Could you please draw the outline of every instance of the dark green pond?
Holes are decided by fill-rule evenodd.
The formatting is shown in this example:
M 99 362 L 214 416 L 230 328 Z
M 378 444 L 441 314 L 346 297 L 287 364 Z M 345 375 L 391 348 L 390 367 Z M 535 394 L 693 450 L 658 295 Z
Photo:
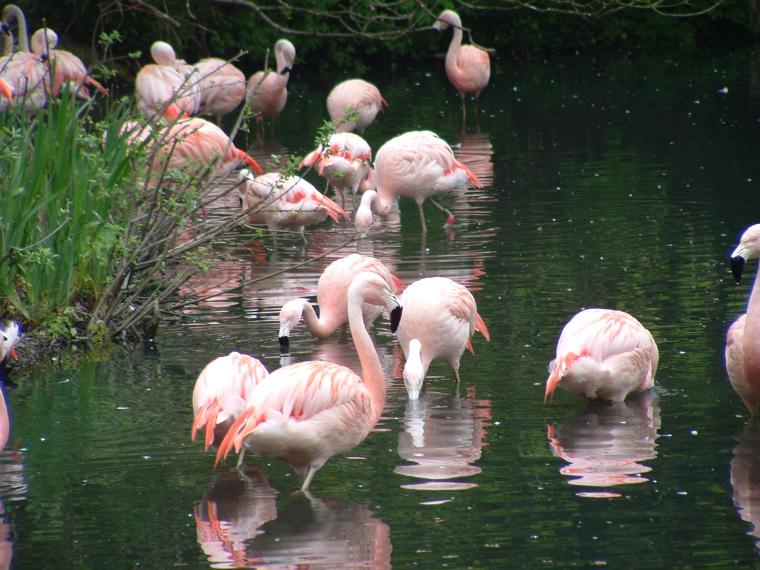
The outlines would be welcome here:
M 426 69 L 396 69 L 370 75 L 391 105 L 365 135 L 375 149 L 392 136 L 411 129 L 430 128 L 448 140 L 485 183 L 484 189 L 461 192 L 446 201 L 459 220 L 452 232 L 443 231 L 441 215 L 429 208 L 427 239 L 422 238 L 415 204 L 404 201 L 400 213 L 373 228 L 369 240 L 349 245 L 316 262 L 252 285 L 245 282 L 336 248 L 351 237 L 351 225 L 314 228 L 307 248 L 288 236 L 272 254 L 270 236 L 243 230 L 231 237 L 214 271 L 191 282 L 188 289 L 215 295 L 160 330 L 157 345 L 82 363 L 79 368 L 17 372 L 8 395 L 14 421 L 10 446 L 2 456 L 1 491 L 14 568 L 142 568 L 264 566 L 287 568 L 394 568 L 737 567 L 757 566 L 760 511 L 760 432 L 748 428 L 748 414 L 730 386 L 723 364 L 724 330 L 745 307 L 750 285 L 735 286 L 726 259 L 743 228 L 760 220 L 760 55 L 745 52 L 688 58 L 596 61 L 581 57 L 515 63 L 501 58 L 481 103 L 480 132 L 461 132 L 458 96 L 445 80 L 442 61 Z M 361 446 L 328 462 L 312 483 L 313 503 L 295 493 L 299 481 L 286 465 L 249 458 L 243 477 L 229 464 L 214 470 L 213 455 L 190 441 L 191 393 L 196 376 L 209 359 L 233 350 L 255 353 L 279 367 L 277 312 L 287 298 L 313 295 L 318 274 L 332 260 L 356 250 L 376 255 L 407 281 L 440 274 L 465 284 L 473 290 L 493 340 L 474 339 L 476 356 L 464 355 L 458 391 L 447 365 L 434 363 L 420 402 L 408 403 L 398 373 L 399 351 L 385 321 L 379 321 L 374 336 L 390 378 L 385 416 Z M 652 331 L 662 354 L 654 392 L 618 405 L 591 405 L 564 391 L 544 406 L 544 382 L 562 325 L 581 308 L 599 306 L 629 310 Z M 295 73 L 286 112 L 277 123 L 278 143 L 252 149 L 256 156 L 299 154 L 311 149 L 314 132 L 326 115 L 324 98 L 338 76 L 321 81 Z M 317 343 L 300 328 L 294 333 L 288 362 L 322 357 L 356 367 L 355 352 L 345 331 Z

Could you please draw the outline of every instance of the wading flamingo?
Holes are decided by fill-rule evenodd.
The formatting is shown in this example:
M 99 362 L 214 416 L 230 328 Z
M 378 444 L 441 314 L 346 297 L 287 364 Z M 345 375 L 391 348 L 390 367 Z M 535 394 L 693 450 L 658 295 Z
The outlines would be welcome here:
M 364 272 L 355 277 L 349 288 L 347 304 L 351 335 L 363 369 L 361 377 L 345 367 L 327 361 L 307 361 L 283 367 L 273 372 L 256 387 L 249 397 L 247 408 L 229 429 L 217 452 L 217 463 L 228 454 L 233 446 L 239 452 L 243 444 L 260 456 L 277 458 L 290 464 L 303 479 L 301 491 L 306 493 L 314 475 L 330 457 L 348 450 L 362 442 L 379 420 L 384 406 L 386 382 L 380 360 L 364 323 L 362 309 L 363 303 L 375 304 L 385 308 L 390 316 L 391 330 L 395 332 L 402 315 L 402 309 L 398 299 L 387 282 L 375 273 Z
M 279 316 L 280 327 L 278 337 L 281 346 L 288 346 L 289 336 L 303 316 L 306 326 L 311 334 L 319 338 L 325 338 L 332 334 L 336 329 L 348 321 L 347 300 L 348 288 L 357 274 L 364 272 L 372 272 L 381 277 L 395 294 L 399 294 L 405 285 L 397 276 L 392 274 L 382 262 L 372 257 L 359 254 L 351 254 L 330 263 L 324 270 L 317 283 L 317 303 L 320 311 L 318 316 L 308 300 L 302 298 L 290 300 L 282 306 Z M 382 308 L 369 304 L 364 306 L 365 326 L 369 326 L 380 314 Z
M 259 71 L 250 77 L 246 91 L 246 102 L 249 106 L 255 118 L 258 132 L 263 136 L 263 119 L 269 117 L 272 121 L 272 130 L 274 130 L 274 121 L 276 117 L 285 107 L 287 100 L 287 85 L 291 69 L 295 59 L 296 53 L 294 45 L 286 39 L 279 39 L 275 44 L 274 49 L 276 64 L 276 71 Z
M 372 154 L 369 144 L 361 137 L 353 133 L 344 133 L 338 132 L 331 136 L 325 146 L 319 148 L 310 153 L 302 160 L 300 167 L 308 166 L 316 169 L 320 176 L 324 177 L 340 196 L 341 205 L 345 207 L 345 192 L 351 192 L 353 206 L 356 206 L 356 198 L 361 182 L 366 179 L 370 171 Z
M 471 338 L 476 330 L 490 342 L 490 333 L 482 317 L 478 314 L 475 299 L 466 287 L 444 277 L 433 277 L 419 280 L 409 285 L 401 295 L 401 302 L 404 309 L 404 318 L 398 329 L 397 335 L 406 359 L 403 371 L 404 383 L 410 400 L 418 399 L 430 363 L 435 359 L 445 360 L 453 370 L 458 385 L 460 381 L 459 369 L 461 356 L 466 348 L 474 354 Z
M 204 58 L 193 65 L 197 69 L 198 83 L 200 91 L 200 103 L 199 112 L 216 116 L 217 123 L 221 123 L 221 117 L 231 112 L 239 106 L 245 98 L 246 88 L 246 81 L 244 73 L 233 65 L 219 58 Z
M 384 106 L 388 106 L 377 87 L 370 83 L 361 79 L 350 79 L 337 84 L 331 91 L 327 98 L 327 109 L 332 122 L 335 123 L 337 132 L 348 132 L 357 131 L 361 133 L 373 122 L 378 112 L 383 110 Z
M 307 181 L 295 176 L 284 177 L 278 172 L 273 172 L 254 178 L 248 170 L 242 169 L 239 175 L 241 183 L 239 189 L 243 210 L 248 211 L 247 222 L 254 224 L 266 224 L 272 234 L 276 247 L 277 241 L 277 229 L 293 229 L 299 232 L 303 241 L 307 243 L 304 231 L 304 226 L 320 223 L 329 217 L 337 222 L 341 216 L 347 220 L 351 220 L 344 209 L 332 200 L 322 194 Z
M 25 16 L 19 7 L 9 3 L 3 9 L 0 30 L 5 37 L 5 49 L 10 45 L 11 54 L 0 58 L 0 77 L 11 86 L 14 104 L 22 104 L 24 109 L 28 111 L 35 111 L 41 109 L 47 102 L 48 87 L 45 82 L 49 80 L 48 70 L 40 57 L 30 52 L 30 47 Z M 13 53 L 9 24 L 13 21 L 17 22 L 20 51 Z
M 433 27 L 439 30 L 445 30 L 449 27 L 453 27 L 453 36 L 445 58 L 445 68 L 448 78 L 459 93 L 462 103 L 462 110 L 463 122 L 466 121 L 466 113 L 465 102 L 466 94 L 473 94 L 475 101 L 475 110 L 477 119 L 477 99 L 480 93 L 488 84 L 490 77 L 490 57 L 487 51 L 473 45 L 462 45 L 462 27 L 461 20 L 458 14 L 451 10 L 444 10 L 438 17 Z
M 5 366 L 9 359 L 18 360 L 18 358 L 15 347 L 19 339 L 21 331 L 20 325 L 14 321 L 8 321 L 4 327 L 0 329 L 0 450 L 4 449 L 8 441 L 10 433 L 10 419 L 5 398 L 4 382 Z
M 596 308 L 584 310 L 575 315 L 564 327 L 557 344 L 556 357 L 549 365 L 550 373 L 546 383 L 545 400 L 548 400 L 558 385 L 589 399 L 623 401 L 629 393 L 643 391 L 653 386 L 659 359 L 658 348 L 651 334 L 636 318 L 622 311 Z
M 156 41 L 151 45 L 150 52 L 154 63 L 143 66 L 138 72 L 135 83 L 135 90 L 137 101 L 137 109 L 148 118 L 158 114 L 164 114 L 171 118 L 176 118 L 183 115 L 192 115 L 198 112 L 200 101 L 200 91 L 197 85 L 197 78 L 187 77 L 185 73 L 177 67 L 184 68 L 184 63 L 177 60 L 175 52 L 171 45 L 162 41 Z
M 377 188 L 376 192 L 365 191 L 356 213 L 355 222 L 357 231 L 365 235 L 372 222 L 372 213 L 384 215 L 390 210 L 397 196 L 404 196 L 414 199 L 418 206 L 423 234 L 427 231 L 423 209 L 425 200 L 439 194 L 466 187 L 468 183 L 481 188 L 481 183 L 468 167 L 456 159 L 450 146 L 436 134 L 430 131 L 409 131 L 386 142 L 378 151 L 375 159 L 374 180 Z M 455 218 L 450 212 L 431 199 L 435 207 L 447 215 L 446 225 L 454 224 Z
M 34 32 L 31 38 L 31 48 L 33 53 L 40 57 L 52 74 L 52 95 L 59 96 L 62 86 L 68 86 L 73 93 L 85 99 L 91 98 L 87 85 L 91 86 L 101 93 L 106 94 L 107 90 L 97 81 L 90 76 L 88 71 L 81 59 L 67 50 L 55 49 L 58 42 L 58 36 L 54 31 L 48 28 L 41 28 Z
M 216 358 L 207 364 L 201 372 L 195 383 L 192 400 L 194 412 L 194 419 L 191 430 L 191 440 L 195 441 L 198 429 L 205 429 L 205 450 L 208 450 L 212 443 L 218 444 L 234 421 L 244 409 L 247 397 L 258 384 L 268 375 L 268 371 L 259 360 L 249 355 L 232 352 L 225 356 Z
M 750 413 L 754 415 L 760 402 L 760 272 L 757 272 L 749 298 L 746 313 L 740 316 L 729 328 L 727 334 L 725 353 L 726 366 L 730 381 L 735 391 L 739 394 Z M 755 224 L 746 229 L 740 239 L 740 243 L 731 254 L 732 271 L 737 283 L 740 282 L 745 262 L 760 258 L 760 224 Z

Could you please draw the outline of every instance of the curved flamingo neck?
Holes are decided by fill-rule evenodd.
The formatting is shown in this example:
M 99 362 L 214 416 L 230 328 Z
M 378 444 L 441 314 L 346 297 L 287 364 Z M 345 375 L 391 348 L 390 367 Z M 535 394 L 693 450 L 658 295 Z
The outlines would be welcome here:
M 3 56 L 9 56 L 13 53 L 14 43 L 13 37 L 9 31 L 4 39 Z
M 361 290 L 357 290 L 353 287 L 349 287 L 348 298 L 348 318 L 351 334 L 362 368 L 362 379 L 370 394 L 371 408 L 371 416 L 369 422 L 370 429 L 377 423 L 384 407 L 386 388 L 385 376 L 378 355 L 364 322 L 362 307 L 363 301 Z
M 320 307 L 321 311 L 318 317 L 313 306 L 308 301 L 304 300 L 303 305 L 303 317 L 306 326 L 313 335 L 324 339 L 334 332 L 337 326 L 329 310 L 325 310 L 325 307 Z
M 462 44 L 462 35 L 463 37 L 461 26 L 452 26 L 453 35 L 446 56 L 446 62 L 447 64 L 456 66 L 456 60 Z
M 760 382 L 760 267 L 759 265 L 755 278 L 752 290 L 749 298 L 746 315 L 743 334 L 743 343 L 744 367 L 747 377 Z
M 24 14 L 16 5 L 9 5 L 4 9 L 4 13 L 7 10 L 12 14 L 18 25 L 18 41 L 21 51 L 28 53 L 31 51 L 30 48 L 27 24 Z
M 278 86 L 283 87 L 287 85 L 289 78 L 290 72 L 284 74 L 282 73 L 286 66 L 285 56 L 282 50 L 276 50 L 275 56 L 276 64 L 276 81 Z

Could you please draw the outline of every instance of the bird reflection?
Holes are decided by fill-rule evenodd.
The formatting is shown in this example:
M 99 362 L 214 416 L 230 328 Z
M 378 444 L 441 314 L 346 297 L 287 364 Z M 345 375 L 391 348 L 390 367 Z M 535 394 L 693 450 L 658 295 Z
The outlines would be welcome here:
M 247 470 L 243 478 L 231 471 L 221 473 L 207 491 L 196 511 L 198 541 L 214 568 L 251 568 L 265 566 L 275 568 L 390 568 L 391 547 L 389 526 L 374 515 L 369 507 L 340 500 L 311 499 L 301 494 L 287 497 L 278 514 L 275 491 L 268 484 L 261 470 Z
M 457 393 L 452 395 L 440 393 L 430 390 L 421 395 L 419 400 L 407 400 L 403 422 L 404 430 L 399 434 L 398 453 L 404 459 L 414 464 L 399 465 L 393 471 L 398 474 L 425 480 L 425 483 L 402 484 L 402 488 L 428 490 L 459 490 L 468 489 L 478 486 L 470 481 L 455 480 L 480 474 L 481 468 L 473 464 L 480 459 L 482 449 L 485 445 L 486 429 L 491 417 L 491 400 L 477 399 L 474 389 L 470 388 L 465 399 Z
M 13 533 L 11 524 L 7 522 L 5 505 L 12 502 L 26 499 L 27 489 L 23 467 L 23 457 L 20 451 L 6 449 L 0 453 L 0 570 L 8 570 L 11 566 L 13 555 Z
M 738 513 L 742 520 L 751 523 L 752 527 L 747 533 L 755 539 L 755 547 L 760 551 L 760 420 L 753 419 L 738 438 L 737 443 L 733 450 L 733 458 L 730 465 L 730 478 L 733 491 L 733 501 Z
M 489 134 L 483 133 L 479 131 L 470 133 L 462 131 L 458 138 L 458 144 L 452 146 L 456 158 L 467 165 L 483 184 L 483 187 L 491 187 L 493 184 L 494 173 L 493 156 L 493 148 Z
M 547 434 L 552 453 L 568 462 L 559 472 L 573 478 L 568 481 L 571 485 L 595 487 L 610 487 L 618 485 L 642 483 L 649 480 L 641 475 L 652 469 L 638 462 L 656 458 L 656 440 L 660 423 L 660 407 L 650 392 L 638 397 L 615 403 L 591 401 L 574 417 L 556 426 L 548 425 Z M 619 493 L 597 491 L 577 493 L 582 496 L 599 497 L 618 497 Z

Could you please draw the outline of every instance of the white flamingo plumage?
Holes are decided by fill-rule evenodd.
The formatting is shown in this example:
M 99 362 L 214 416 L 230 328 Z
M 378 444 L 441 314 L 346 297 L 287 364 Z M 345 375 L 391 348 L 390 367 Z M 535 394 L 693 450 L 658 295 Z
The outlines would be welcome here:
M 338 84 L 332 89 L 327 98 L 326 104 L 331 121 L 335 123 L 337 132 L 349 132 L 356 131 L 363 133 L 374 120 L 379 111 L 388 105 L 376 86 L 362 79 L 349 79 Z
M 217 452 L 217 463 L 234 448 L 239 451 L 244 445 L 258 455 L 280 459 L 290 464 L 303 479 L 301 491 L 306 493 L 314 475 L 330 457 L 348 450 L 362 442 L 379 420 L 384 406 L 386 382 L 379 358 L 363 321 L 362 303 L 375 304 L 385 308 L 391 316 L 391 330 L 396 330 L 402 312 L 399 300 L 385 281 L 375 273 L 363 272 L 355 278 L 348 290 L 348 312 L 351 335 L 362 365 L 361 377 L 345 367 L 327 361 L 307 361 L 283 367 L 271 373 L 252 392 L 246 409 L 229 429 Z
M 623 401 L 629 393 L 643 391 L 652 387 L 659 360 L 659 352 L 652 334 L 635 318 L 626 312 L 599 308 L 582 310 L 564 326 L 557 345 L 556 357 L 550 364 L 550 374 L 546 382 L 545 400 L 552 395 L 558 385 L 589 399 Z

